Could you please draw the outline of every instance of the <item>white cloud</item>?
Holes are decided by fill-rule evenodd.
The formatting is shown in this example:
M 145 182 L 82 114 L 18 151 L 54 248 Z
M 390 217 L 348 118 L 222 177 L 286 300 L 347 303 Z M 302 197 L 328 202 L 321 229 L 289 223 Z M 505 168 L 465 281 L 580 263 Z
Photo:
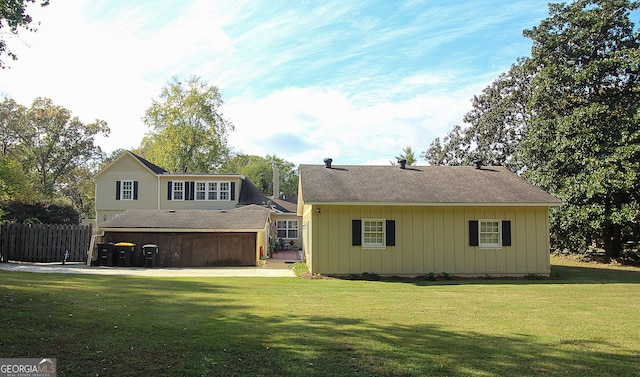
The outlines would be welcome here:
M 335 164 L 387 164 L 407 146 L 411 146 L 416 154 L 426 150 L 430 141 L 451 129 L 470 107 L 467 91 L 435 96 L 421 95 L 402 102 L 389 102 L 372 105 L 358 105 L 348 99 L 346 95 L 330 90 L 319 88 L 289 88 L 258 99 L 246 98 L 228 103 L 224 108 L 225 114 L 232 119 L 236 127 L 230 138 L 230 144 L 242 153 L 260 155 L 273 154 L 297 164 L 302 163 L 320 164 L 325 157 L 332 157 Z
M 321 163 L 324 157 L 333 157 L 337 164 L 387 164 L 408 145 L 417 153 L 423 152 L 434 138 L 448 132 L 470 108 L 470 99 L 513 62 L 492 61 L 496 74 L 478 66 L 486 62 L 477 59 L 491 47 L 465 43 L 467 38 L 481 36 L 484 28 L 500 29 L 501 22 L 538 6 L 529 1 L 523 9 L 500 6 L 499 1 L 486 6 L 411 3 L 395 4 L 371 4 L 341 1 L 308 3 L 215 0 L 168 1 L 157 3 L 108 0 L 69 0 L 53 2 L 43 9 L 33 8 L 33 18 L 42 22 L 38 33 L 20 33 L 28 46 L 18 43 L 19 60 L 8 70 L 0 71 L 0 90 L 26 106 L 37 96 L 49 97 L 57 104 L 69 109 L 87 123 L 97 118 L 106 120 L 112 130 L 110 138 L 97 140 L 105 150 L 137 147 L 147 129 L 140 118 L 171 76 L 197 75 L 220 88 L 226 103 L 222 111 L 237 127 L 228 140 L 237 151 L 258 155 L 275 154 L 294 163 Z M 500 44 L 499 51 L 511 48 Z

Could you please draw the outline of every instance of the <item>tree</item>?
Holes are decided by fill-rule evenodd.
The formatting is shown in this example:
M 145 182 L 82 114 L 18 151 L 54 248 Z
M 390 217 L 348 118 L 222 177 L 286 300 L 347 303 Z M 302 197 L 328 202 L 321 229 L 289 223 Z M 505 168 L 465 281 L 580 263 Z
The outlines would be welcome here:
M 6 156 L 20 143 L 18 132 L 19 127 L 26 113 L 26 108 L 9 98 L 5 97 L 1 103 L 0 101 L 0 156 Z
M 26 13 L 26 9 L 27 3 L 36 3 L 36 0 L 3 0 L 0 4 L 0 29 L 7 27 L 9 28 L 9 33 L 13 35 L 17 35 L 21 28 L 32 32 L 36 30 L 31 16 Z M 6 63 L 2 60 L 2 56 L 6 55 L 13 60 L 17 60 L 17 55 L 8 49 L 5 39 L 0 39 L 0 68 L 5 68 L 7 67 Z M 50 2 L 47 0 L 39 0 L 40 6 L 47 6 Z
M 76 167 L 63 176 L 60 182 L 60 194 L 64 196 L 80 213 L 85 218 L 95 218 L 95 183 L 93 179 L 95 171 L 86 165 L 82 165 Z
M 54 105 L 50 99 L 44 98 L 37 98 L 22 119 L 17 132 L 20 143 L 19 148 L 19 154 L 22 158 L 22 164 L 33 177 L 34 185 L 45 200 L 52 200 L 57 192 L 57 186 L 62 177 L 79 167 L 102 157 L 102 152 L 99 146 L 94 144 L 94 137 L 98 134 L 108 135 L 109 129 L 104 121 L 100 120 L 87 124 L 82 123 L 77 117 L 72 117 L 70 111 L 60 106 Z
M 524 139 L 522 148 L 527 178 L 562 199 L 565 204 L 552 213 L 552 227 L 557 245 L 577 251 L 592 239 L 598 239 L 610 257 L 616 257 L 620 254 L 623 238 L 622 229 L 640 220 L 638 205 L 640 191 L 640 37 L 629 17 L 630 11 L 638 9 L 638 2 L 625 0 L 579 0 L 569 4 L 549 4 L 550 17 L 542 21 L 539 26 L 525 31 L 525 36 L 533 40 L 532 55 L 527 64 L 536 73 L 532 82 L 530 106 L 530 127 Z
M 72 205 L 58 204 L 49 204 L 40 202 L 32 204 L 14 201 L 0 202 L 0 211 L 2 211 L 4 216 L 3 220 L 20 223 L 66 224 L 80 224 L 80 214 Z
M 238 154 L 229 159 L 221 169 L 221 173 L 236 173 L 244 175 L 262 191 L 266 195 L 280 196 L 278 193 L 273 193 L 273 166 L 279 168 L 280 182 L 280 192 L 286 196 L 293 196 L 297 195 L 298 185 L 298 175 L 294 164 L 278 157 L 274 155 L 269 155 L 263 157 L 252 155 Z
M 405 146 L 407 147 L 404 147 L 401 154 L 397 156 L 395 156 L 396 161 L 398 161 L 405 160 L 407 165 L 412 166 L 416 164 L 417 163 L 417 159 L 415 155 L 415 154 L 410 146 Z M 397 162 L 391 161 L 392 166 L 393 165 L 397 165 Z
M 184 83 L 175 77 L 162 89 L 159 100 L 153 100 L 152 105 L 147 109 L 143 120 L 152 130 L 142 141 L 140 151 L 145 158 L 173 172 L 186 172 L 209 173 L 217 172 L 229 155 L 229 149 L 227 145 L 227 134 L 234 129 L 232 123 L 224 118 L 219 109 L 223 103 L 222 98 L 217 87 L 203 83 L 199 77 L 193 76 Z
M 528 127 L 529 115 L 526 109 L 529 97 L 530 82 L 533 76 L 526 64 L 526 59 L 521 59 L 506 73 L 502 74 L 479 95 L 472 97 L 472 110 L 467 113 L 462 120 L 470 126 L 466 128 L 456 126 L 444 139 L 442 143 L 438 137 L 422 155 L 431 165 L 469 165 L 475 160 L 480 160 L 487 165 L 505 166 L 514 171 L 520 170 L 523 166 L 518 160 L 518 146 Z
M 453 166 L 466 165 L 468 159 L 470 162 L 470 149 L 471 147 L 467 140 L 465 132 L 459 125 L 455 125 L 452 131 L 447 134 L 441 142 L 439 137 L 434 140 L 426 151 L 422 153 L 422 157 L 431 165 L 448 165 Z
M 34 191 L 27 177 L 24 172 L 21 164 L 15 158 L 4 156 L 6 157 L 0 157 L 0 201 L 19 201 L 28 203 L 35 202 L 37 198 L 37 195 Z

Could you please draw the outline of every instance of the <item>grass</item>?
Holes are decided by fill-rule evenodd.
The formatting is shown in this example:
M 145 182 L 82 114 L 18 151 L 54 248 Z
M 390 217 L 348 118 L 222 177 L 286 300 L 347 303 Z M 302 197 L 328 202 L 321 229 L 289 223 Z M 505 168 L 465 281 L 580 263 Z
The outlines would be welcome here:
M 0 357 L 57 357 L 59 376 L 135 376 L 146 375 L 191 376 L 597 376 L 640 376 L 640 269 L 594 265 L 554 259 L 552 270 L 555 280 L 487 280 L 395 282 L 325 279 L 273 278 L 170 278 L 43 274 L 0 271 Z

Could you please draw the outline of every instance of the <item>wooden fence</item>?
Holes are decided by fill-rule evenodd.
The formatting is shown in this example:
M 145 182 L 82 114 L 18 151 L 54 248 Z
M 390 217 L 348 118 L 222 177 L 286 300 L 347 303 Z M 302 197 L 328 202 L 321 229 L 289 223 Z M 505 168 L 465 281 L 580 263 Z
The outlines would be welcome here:
M 1 247 L 0 252 L 2 261 L 47 262 L 65 261 L 65 255 L 68 251 L 67 262 L 87 262 L 87 253 L 91 239 L 92 231 L 90 225 L 65 225 L 43 224 L 24 224 L 6 223 L 1 226 Z

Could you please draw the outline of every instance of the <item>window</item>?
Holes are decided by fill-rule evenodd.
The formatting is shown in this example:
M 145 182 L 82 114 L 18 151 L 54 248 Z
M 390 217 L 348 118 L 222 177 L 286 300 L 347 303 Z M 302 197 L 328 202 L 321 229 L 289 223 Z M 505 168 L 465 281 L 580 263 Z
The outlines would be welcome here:
M 133 200 L 133 181 L 122 181 L 122 185 L 121 200 Z
M 207 186 L 206 182 L 196 182 L 196 193 L 195 200 L 206 200 L 207 198 Z
M 511 246 L 511 221 L 507 220 L 482 219 L 480 220 L 473 220 L 469 221 L 469 246 L 478 246 L 481 248 L 501 248 L 505 246 Z
M 354 219 L 352 222 L 352 246 L 362 246 L 366 248 L 384 248 L 387 246 L 395 246 L 396 242 L 395 233 L 396 235 L 395 224 L 395 220 L 375 219 L 366 219 L 358 220 Z
M 230 183 L 228 182 L 223 182 L 219 183 L 219 200 L 230 200 Z
M 479 220 L 479 247 L 501 247 L 500 240 L 500 222 L 497 220 Z
M 116 181 L 116 200 L 138 200 L 138 181 L 130 180 L 124 180 L 122 181 Z
M 381 247 L 385 246 L 385 229 L 384 220 L 378 219 L 364 219 L 362 222 L 362 245 L 366 247 Z
M 276 222 L 277 230 L 277 234 L 278 238 L 289 239 L 298 239 L 298 220 L 280 220 Z
M 217 200 L 218 196 L 218 183 L 216 182 L 208 182 L 207 185 L 208 191 L 207 189 L 208 197 L 207 195 L 208 200 Z
M 196 181 L 168 181 L 167 196 L 167 200 L 204 201 L 231 201 L 235 200 L 235 182 Z M 137 182 L 134 182 L 134 201 L 136 198 Z
M 184 200 L 184 182 L 182 181 L 174 181 L 173 183 L 172 196 L 172 200 Z

